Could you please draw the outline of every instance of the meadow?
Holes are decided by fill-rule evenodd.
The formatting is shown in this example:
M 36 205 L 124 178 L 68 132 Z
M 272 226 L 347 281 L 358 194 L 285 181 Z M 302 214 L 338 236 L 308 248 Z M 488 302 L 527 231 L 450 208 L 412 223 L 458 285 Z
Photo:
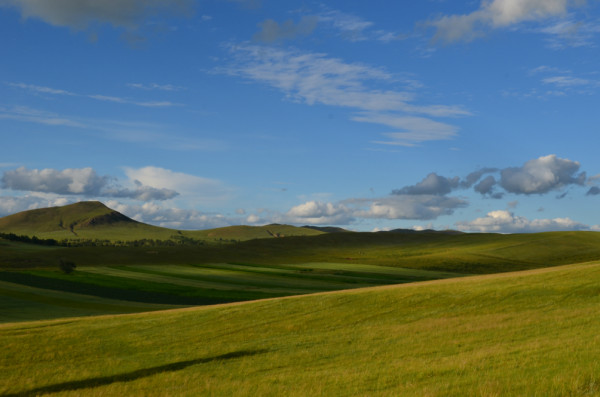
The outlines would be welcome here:
M 0 343 L 3 347 L 0 366 L 3 376 L 0 391 L 4 396 L 24 396 L 44 394 L 69 396 L 144 395 L 289 395 L 486 396 L 555 396 L 600 394 L 600 318 L 596 315 L 600 300 L 600 263 L 595 262 L 521 272 L 459 278 L 263 300 L 241 303 L 124 315 L 113 315 L 6 324 L 0 326 Z
M 0 219 L 0 271 L 1 396 L 72 395 L 174 395 L 257 395 L 514 396 L 600 395 L 600 319 L 596 313 L 600 302 L 600 232 L 560 232 L 510 235 L 401 230 L 371 233 L 279 225 L 233 227 L 201 231 L 181 231 L 140 224 L 97 203 L 79 203 L 71 206 L 31 211 Z M 61 263 L 75 263 L 74 271 L 62 268 Z M 43 239 L 64 238 L 62 242 Z
M 252 265 L 230 264 L 182 265 L 163 266 L 159 265 L 99 266 L 78 267 L 74 273 L 66 274 L 56 269 L 32 269 L 16 272 L 0 272 L 0 323 L 77 316 L 148 311 L 163 308 L 187 305 L 203 305 L 252 300 L 336 290 L 454 277 L 461 276 L 454 273 L 417 270 L 376 266 L 326 263 L 312 263 L 297 265 Z

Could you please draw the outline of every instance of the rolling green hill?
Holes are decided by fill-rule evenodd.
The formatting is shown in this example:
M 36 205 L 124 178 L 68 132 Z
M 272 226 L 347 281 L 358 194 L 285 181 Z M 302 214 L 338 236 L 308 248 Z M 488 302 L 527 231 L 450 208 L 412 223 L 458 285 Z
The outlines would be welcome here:
M 596 262 L 499 275 L 480 276 L 259 301 L 238 304 L 127 315 L 78 318 L 0 325 L 0 368 L 3 380 L 0 384 L 2 396 L 65 395 L 105 396 L 110 395 L 146 396 L 249 395 L 323 396 L 342 395 L 423 396 L 577 396 L 600 394 L 600 318 L 597 314 L 600 303 L 600 264 Z
M 226 240 L 234 240 L 241 241 L 259 238 L 272 238 L 305 235 L 316 235 L 324 233 L 317 230 L 277 224 L 257 227 L 247 226 L 235 226 L 206 230 L 195 231 L 177 230 L 149 225 L 134 220 L 96 201 L 89 201 L 58 207 L 45 208 L 26 211 L 0 218 L 0 233 L 13 233 L 18 235 L 35 236 L 40 239 L 73 240 L 89 240 L 130 241 L 147 239 L 176 241 L 186 238 L 210 242 Z

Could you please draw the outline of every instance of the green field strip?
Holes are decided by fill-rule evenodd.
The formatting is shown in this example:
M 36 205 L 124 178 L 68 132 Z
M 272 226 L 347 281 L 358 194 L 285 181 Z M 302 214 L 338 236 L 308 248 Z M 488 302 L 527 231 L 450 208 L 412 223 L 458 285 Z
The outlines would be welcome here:
M 334 270 L 339 270 L 353 272 L 360 274 L 370 275 L 374 274 L 400 278 L 420 278 L 424 280 L 459 277 L 460 276 L 465 276 L 465 274 L 459 273 L 435 271 L 419 269 L 372 265 L 321 262 L 319 263 L 311 263 L 288 265 L 294 268 L 308 268 Z
M 251 286 L 255 288 L 265 288 L 269 289 L 278 288 L 285 288 L 286 290 L 311 291 L 320 291 L 333 290 L 346 288 L 350 285 L 348 281 L 339 277 L 323 278 L 316 278 L 308 276 L 296 271 L 296 277 L 290 279 L 289 274 L 278 274 L 274 272 L 262 273 L 255 270 L 257 268 L 239 267 L 238 269 L 224 268 L 218 266 L 207 267 L 202 265 L 190 266 L 160 266 L 150 265 L 146 266 L 135 265 L 122 268 L 124 269 L 146 271 L 150 273 L 169 275 L 194 279 L 219 282 L 229 285 Z M 360 278 L 357 283 L 361 286 L 368 286 L 374 284 L 370 280 Z M 356 284 L 356 279 L 349 280 Z
M 204 305 L 267 298 L 281 295 L 265 293 L 260 291 L 230 291 L 196 288 L 124 278 L 89 273 L 77 271 L 69 275 L 53 271 L 45 271 L 37 270 L 26 272 L 0 272 L 0 280 L 42 288 L 97 296 L 114 299 L 139 302 L 184 305 Z
M 600 318 L 597 314 L 600 303 L 600 263 L 592 263 L 517 273 L 477 277 L 466 277 L 436 282 L 259 301 L 245 304 L 107 317 L 0 325 L 0 369 L 3 380 L 0 384 L 0 396 L 46 395 L 125 396 L 227 396 L 232 395 L 263 396 L 600 396 Z
M 67 317 L 98 315 L 103 314 L 119 314 L 169 309 L 183 306 L 141 303 L 117 300 L 87 295 L 38 288 L 0 281 L 0 323 Z
M 138 280 L 166 284 L 196 288 L 210 289 L 228 291 L 238 290 L 242 291 L 249 290 L 259 292 L 265 292 L 275 294 L 289 294 L 314 292 L 314 289 L 287 288 L 279 287 L 267 287 L 263 288 L 253 285 L 241 278 L 235 279 L 235 284 L 231 282 L 235 278 L 229 277 L 230 281 L 224 278 L 222 282 L 214 281 L 208 281 L 200 279 L 185 278 L 172 276 L 170 273 L 151 272 L 140 269 L 137 271 L 128 267 L 89 267 L 80 269 L 83 272 Z
M 429 272 L 427 277 L 421 278 L 417 271 L 417 277 L 410 276 L 411 270 L 397 272 L 403 276 L 398 278 L 396 274 L 389 274 L 374 272 L 361 272 L 345 270 L 346 265 L 350 270 L 353 264 L 333 264 L 331 269 L 311 267 L 311 264 L 297 264 L 279 265 L 229 264 L 208 265 L 193 265 L 199 267 L 226 268 L 244 271 L 250 273 L 269 274 L 278 273 L 279 276 L 288 278 L 301 279 L 320 280 L 329 283 L 334 283 L 338 282 L 346 285 L 361 284 L 367 286 L 395 284 L 443 277 L 439 277 L 431 276 L 436 272 Z M 370 265 L 365 265 L 365 269 L 370 268 L 377 268 L 380 266 Z M 460 274 L 452 274 L 457 277 Z

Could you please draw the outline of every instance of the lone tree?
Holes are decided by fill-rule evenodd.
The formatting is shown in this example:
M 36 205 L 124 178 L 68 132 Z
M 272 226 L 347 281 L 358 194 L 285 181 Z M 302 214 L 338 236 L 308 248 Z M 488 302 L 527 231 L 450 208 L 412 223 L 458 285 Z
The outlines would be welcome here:
M 61 258 L 59 261 L 59 266 L 60 270 L 66 274 L 70 274 L 71 273 L 75 270 L 76 266 L 74 262 L 64 259 Z

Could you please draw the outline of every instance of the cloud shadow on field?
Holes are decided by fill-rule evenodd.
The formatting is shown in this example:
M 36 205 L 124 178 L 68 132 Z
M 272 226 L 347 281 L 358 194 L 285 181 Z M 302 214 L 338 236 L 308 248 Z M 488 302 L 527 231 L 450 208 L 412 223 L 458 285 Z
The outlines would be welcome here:
M 126 373 L 66 382 L 35 388 L 28 391 L 5 394 L 0 395 L 3 397 L 20 397 L 35 396 L 50 393 L 56 393 L 68 391 L 73 391 L 90 388 L 104 386 L 120 382 L 127 382 L 163 373 L 178 371 L 194 365 L 207 363 L 213 361 L 233 359 L 265 353 L 267 349 L 260 349 L 258 350 L 242 350 L 211 357 L 182 361 L 154 367 L 142 369 Z

